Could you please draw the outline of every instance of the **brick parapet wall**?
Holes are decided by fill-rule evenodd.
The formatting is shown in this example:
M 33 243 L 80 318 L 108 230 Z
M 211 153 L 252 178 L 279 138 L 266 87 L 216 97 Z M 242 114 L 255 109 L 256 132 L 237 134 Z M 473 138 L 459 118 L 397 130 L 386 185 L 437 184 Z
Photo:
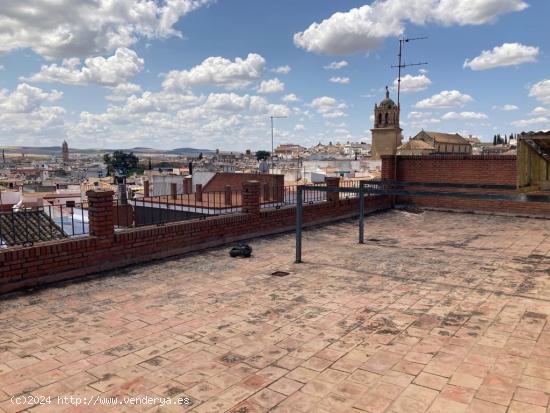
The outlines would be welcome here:
M 294 207 L 287 207 L 276 210 L 262 210 L 257 214 L 237 214 L 168 224 L 164 225 L 129 229 L 114 234 L 110 237 L 97 237 L 93 236 L 41 243 L 31 247 L 14 247 L 0 252 L 0 294 L 27 287 L 37 286 L 56 281 L 80 277 L 105 270 L 176 255 L 247 239 L 290 231 L 295 227 L 296 211 Z M 359 209 L 359 199 L 349 199 L 335 202 L 310 205 L 304 205 L 303 225 L 315 225 L 357 216 Z M 390 205 L 385 197 L 365 198 L 366 212 L 388 209 Z
M 403 182 L 426 182 L 464 184 L 476 184 L 516 186 L 517 178 L 517 156 L 489 155 L 480 156 L 472 155 L 434 155 L 432 156 L 397 156 L 397 180 Z M 400 196 L 395 200 L 398 205 L 412 205 L 427 209 L 523 216 L 549 218 L 550 214 L 550 204 L 541 202 L 528 202 L 499 201 L 440 197 L 406 197 Z M 509 189 L 495 190 L 467 188 L 433 188 L 408 186 L 407 190 L 480 193 L 491 194 L 517 194 L 517 190 Z M 395 165 L 393 156 L 384 156 L 382 160 L 382 179 L 393 179 Z

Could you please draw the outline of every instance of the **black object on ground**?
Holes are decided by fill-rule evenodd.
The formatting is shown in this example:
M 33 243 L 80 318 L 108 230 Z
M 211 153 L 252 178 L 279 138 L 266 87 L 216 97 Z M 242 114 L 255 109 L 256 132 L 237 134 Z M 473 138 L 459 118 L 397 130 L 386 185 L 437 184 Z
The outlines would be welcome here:
M 245 244 L 239 244 L 231 249 L 229 255 L 230 253 L 230 256 L 235 258 L 236 257 L 248 258 L 250 257 L 252 253 L 252 249 L 249 245 Z

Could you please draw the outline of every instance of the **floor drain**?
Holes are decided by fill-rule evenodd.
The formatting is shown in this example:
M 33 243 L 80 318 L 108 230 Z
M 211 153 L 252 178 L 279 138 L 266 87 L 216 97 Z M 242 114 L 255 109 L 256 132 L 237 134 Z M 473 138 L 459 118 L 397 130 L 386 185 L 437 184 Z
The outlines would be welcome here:
M 289 272 L 281 271 L 277 271 L 270 274 L 273 276 L 280 277 L 284 277 L 290 274 Z

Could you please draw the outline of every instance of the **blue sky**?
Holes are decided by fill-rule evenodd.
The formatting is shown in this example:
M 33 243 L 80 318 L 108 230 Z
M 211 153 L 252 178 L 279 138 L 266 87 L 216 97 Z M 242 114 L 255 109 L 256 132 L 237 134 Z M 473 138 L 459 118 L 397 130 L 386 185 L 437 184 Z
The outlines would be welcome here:
M 374 103 L 382 99 L 385 85 L 393 86 L 399 36 L 429 36 L 428 40 L 407 44 L 405 51 L 406 62 L 429 61 L 429 66 L 407 68 L 403 86 L 401 118 L 405 139 L 423 129 L 472 134 L 490 142 L 493 134 L 550 128 L 550 65 L 547 21 L 550 16 L 550 2 L 539 0 L 397 0 L 360 1 L 280 0 L 276 2 L 244 0 L 117 0 L 60 0 L 56 1 L 5 0 L 0 6 L 0 93 L 1 124 L 0 145 L 58 145 L 65 138 L 72 147 L 129 148 L 139 146 L 159 148 L 193 147 L 243 150 L 270 148 L 269 115 L 288 116 L 276 122 L 276 141 L 310 145 L 328 141 L 369 140 Z

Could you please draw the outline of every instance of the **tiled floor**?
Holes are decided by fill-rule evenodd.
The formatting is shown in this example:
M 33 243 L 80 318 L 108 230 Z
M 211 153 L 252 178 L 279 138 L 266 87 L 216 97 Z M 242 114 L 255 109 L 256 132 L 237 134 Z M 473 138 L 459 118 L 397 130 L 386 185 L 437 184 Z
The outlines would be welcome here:
M 253 259 L 230 259 L 227 247 L 192 256 L 112 272 L 103 277 L 0 300 L 0 410 L 10 412 L 21 410 L 56 412 L 72 411 L 169 412 L 368 412 L 372 413 L 549 412 L 550 378 L 550 228 L 550 221 L 428 212 L 417 214 L 396 211 L 369 217 L 366 224 L 368 243 L 356 244 L 356 223 L 347 222 L 304 232 L 304 264 L 293 265 L 293 234 L 253 241 Z M 109 408 L 100 397 L 124 397 L 161 396 L 174 402 L 183 397 L 191 398 L 192 405 L 127 404 Z M 59 405 L 57 395 L 71 395 L 96 400 L 96 406 Z M 48 396 L 42 405 L 13 404 L 11 395 Z M 286 277 L 271 277 L 274 271 L 289 271 Z

